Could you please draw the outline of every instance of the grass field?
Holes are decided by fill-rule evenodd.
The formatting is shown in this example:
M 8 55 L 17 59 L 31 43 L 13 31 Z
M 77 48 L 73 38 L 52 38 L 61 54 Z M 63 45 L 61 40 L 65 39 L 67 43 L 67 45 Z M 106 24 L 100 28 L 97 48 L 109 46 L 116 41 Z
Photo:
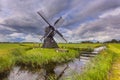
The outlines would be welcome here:
M 9 71 L 13 66 L 18 65 L 23 65 L 35 67 L 38 66 L 42 66 L 46 64 L 53 63 L 63 63 L 71 60 L 80 55 L 79 54 L 79 53 L 81 50 L 92 49 L 101 45 L 102 44 L 59 44 L 60 48 L 65 49 L 63 50 L 68 50 L 68 52 L 57 52 L 56 49 L 47 49 L 39 48 L 32 45 L 34 44 L 0 44 L 0 73 L 2 73 L 6 71 Z M 120 44 L 108 44 L 106 50 L 102 52 L 94 58 L 91 60 L 91 64 L 90 62 L 85 69 L 85 71 L 81 74 L 76 74 L 72 76 L 73 77 L 68 79 L 70 80 L 105 80 L 120 80 L 120 76 L 119 78 L 120 72 L 120 66 L 119 68 L 120 62 Z M 36 44 L 37 46 L 39 45 L 37 44 Z
M 95 48 L 96 47 L 101 46 L 101 44 L 59 44 L 60 48 L 66 50 L 68 50 L 68 52 L 57 52 L 56 49 L 48 49 L 38 48 L 38 43 L 37 45 L 36 43 L 37 47 L 32 44 L 0 44 L 0 72 L 1 74 L 6 71 L 9 71 L 13 66 L 17 65 L 21 65 L 30 66 L 34 68 L 34 67 L 46 65 L 50 63 L 60 64 L 61 63 L 67 62 L 71 60 L 80 55 L 80 51 L 85 50 L 85 51 L 91 49 Z M 68 79 L 71 80 L 120 80 L 120 76 L 119 78 L 120 72 L 120 66 L 119 68 L 120 62 L 120 44 L 108 44 L 106 50 L 101 52 L 102 53 L 98 55 L 94 58 L 91 61 L 87 66 L 82 74 L 73 75 L 73 77 Z
M 57 64 L 67 62 L 71 60 L 80 55 L 80 51 L 85 50 L 93 49 L 94 48 L 103 45 L 101 44 L 59 44 L 60 48 L 64 50 L 68 50 L 68 52 L 57 52 L 56 49 L 48 49 L 38 48 L 38 44 L 4 44 L 0 44 L 0 73 L 2 73 L 9 70 L 14 66 L 17 65 L 21 65 L 35 67 L 42 66 L 51 63 Z M 70 80 L 105 80 L 120 80 L 120 76 L 119 78 L 120 72 L 118 64 L 119 66 L 120 64 L 120 44 L 108 44 L 106 50 L 101 52 L 102 53 L 98 55 L 94 58 L 91 61 L 86 67 L 84 72 L 80 74 L 76 74 L 72 76 L 73 77 L 68 79 Z M 65 78 L 64 80 L 66 80 Z
M 0 44 L 0 73 L 1 73 L 7 70 L 10 70 L 12 66 L 20 64 L 28 65 L 34 67 L 39 66 L 50 63 L 61 63 L 66 62 L 73 59 L 78 56 L 79 56 L 79 54 L 78 49 L 81 50 L 88 49 L 93 49 L 95 47 L 101 45 L 99 44 L 66 44 L 68 45 L 64 44 L 59 44 L 60 47 L 68 50 L 68 52 L 56 52 L 56 50 L 54 49 L 46 49 L 38 48 L 34 48 L 33 44 L 9 44 L 5 43 L 7 44 Z M 34 44 L 37 45 L 38 47 L 38 44 Z M 79 48 L 77 49 L 75 48 Z

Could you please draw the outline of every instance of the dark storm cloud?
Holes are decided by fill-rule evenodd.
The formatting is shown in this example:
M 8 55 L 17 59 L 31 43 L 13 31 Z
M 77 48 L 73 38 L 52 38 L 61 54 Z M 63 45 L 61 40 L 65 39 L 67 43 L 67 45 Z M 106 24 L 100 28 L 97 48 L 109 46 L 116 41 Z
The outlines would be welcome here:
M 17 20 L 13 22 L 13 19 L 12 22 L 8 20 L 6 20 L 7 25 L 12 28 L 16 30 L 16 32 L 20 32 L 29 34 L 30 33 L 37 33 L 42 34 L 43 32 L 43 26 L 39 24 L 36 24 L 32 23 L 34 24 L 28 23 L 28 24 L 23 22 L 19 23 L 19 22 L 20 21 L 16 22 Z
M 72 24 L 76 23 L 80 22 L 78 23 L 83 23 L 85 21 L 89 21 L 93 19 L 96 19 L 98 16 L 99 15 L 105 12 L 106 11 L 113 9 L 114 9 L 120 6 L 120 0 L 93 0 L 91 1 L 87 4 L 83 6 L 85 7 L 81 9 L 83 10 L 79 10 L 79 8 L 77 8 L 70 11 L 72 12 L 68 13 L 70 14 L 66 13 L 68 18 L 68 20 L 66 24 L 66 26 L 72 25 Z
M 50 0 L 52 1 L 44 0 L 30 0 L 28 1 L 24 0 L 26 1 L 22 0 L 7 0 L 3 1 L 7 3 L 5 3 L 6 5 L 2 7 L 4 7 L 9 8 L 7 9 L 11 10 L 11 12 L 10 17 L 6 18 L 5 17 L 4 23 L 15 29 L 19 32 L 24 32 L 33 33 L 37 32 L 35 33 L 41 32 L 41 34 L 43 33 L 43 29 L 46 28 L 43 26 L 47 26 L 43 20 L 41 20 L 41 17 L 37 15 L 37 11 L 42 9 L 42 10 L 47 17 L 48 18 L 52 17 L 63 10 L 64 10 L 65 7 L 67 7 L 67 1 L 69 0 Z

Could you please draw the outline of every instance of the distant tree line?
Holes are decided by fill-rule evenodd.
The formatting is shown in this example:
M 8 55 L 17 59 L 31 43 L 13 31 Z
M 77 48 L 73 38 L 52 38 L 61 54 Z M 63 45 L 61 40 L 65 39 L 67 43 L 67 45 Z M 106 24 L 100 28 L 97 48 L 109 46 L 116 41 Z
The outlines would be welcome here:
M 104 43 L 120 43 L 120 40 L 113 39 L 109 41 L 105 41 Z M 1 43 L 21 43 L 25 44 L 23 43 L 27 44 L 28 43 L 28 44 L 33 43 L 38 43 L 40 42 L 0 42 Z M 102 43 L 98 41 L 92 42 L 94 41 L 84 41 L 80 42 L 76 42 L 79 43 Z M 75 42 L 69 42 L 71 44 Z
M 112 39 L 113 40 L 102 42 L 105 43 L 120 43 L 120 40 Z M 90 41 L 83 41 L 80 43 L 102 43 L 98 41 L 95 41 L 97 42 Z
M 120 40 L 112 39 L 112 40 L 104 42 L 105 43 L 120 43 Z
M 96 42 L 92 41 L 83 41 L 80 43 L 101 43 L 98 41 L 94 41 Z

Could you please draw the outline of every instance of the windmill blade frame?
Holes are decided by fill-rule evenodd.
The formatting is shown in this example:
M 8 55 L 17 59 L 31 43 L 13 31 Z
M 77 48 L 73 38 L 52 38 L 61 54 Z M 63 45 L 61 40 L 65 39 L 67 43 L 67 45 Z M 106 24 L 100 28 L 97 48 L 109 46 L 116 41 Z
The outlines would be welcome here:
M 52 26 L 44 17 L 40 12 L 37 12 L 42 18 L 49 26 Z
M 54 25 L 57 29 L 64 21 L 64 20 L 62 16 L 61 17 L 57 19 L 54 23 Z
M 62 18 L 61 16 L 59 19 L 54 22 L 54 27 Z
M 55 30 L 55 34 L 56 32 L 67 44 L 67 41 L 63 36 L 58 30 Z

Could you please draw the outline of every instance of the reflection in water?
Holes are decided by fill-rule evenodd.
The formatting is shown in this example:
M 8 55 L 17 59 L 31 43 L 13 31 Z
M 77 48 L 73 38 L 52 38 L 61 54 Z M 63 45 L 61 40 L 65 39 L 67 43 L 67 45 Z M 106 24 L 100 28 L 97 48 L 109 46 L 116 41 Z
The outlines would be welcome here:
M 63 75 L 62 75 L 61 79 L 64 78 L 70 77 L 72 75 L 80 73 L 79 74 L 84 70 L 84 68 L 86 63 L 88 63 L 90 58 L 83 58 L 79 59 L 74 59 L 73 62 L 69 62 L 67 65 L 65 64 L 60 66 L 60 65 L 55 68 L 54 70 L 57 76 L 59 76 L 64 69 L 68 64 L 68 66 L 66 70 L 65 70 Z
M 68 63 L 56 66 L 56 64 L 52 63 L 49 64 L 44 66 L 43 69 L 35 69 L 31 70 L 26 68 L 16 67 L 14 67 L 11 71 L 9 77 L 8 75 L 8 80 L 48 80 L 48 77 L 52 74 L 53 74 L 57 76 L 57 80 L 60 80 L 58 79 L 62 80 L 64 78 L 71 77 L 69 76 L 73 77 L 70 75 L 79 74 L 84 70 L 85 65 L 89 62 L 91 58 L 95 56 L 97 54 L 104 49 L 106 48 L 104 47 L 98 47 L 100 48 L 95 48 L 93 52 L 91 53 L 83 53 L 78 60 L 77 58 L 72 61 Z M 90 56 L 85 56 L 88 55 Z
M 19 67 L 14 67 L 12 71 L 11 70 L 9 77 L 8 75 L 8 80 L 45 80 L 44 75 L 45 75 L 45 71 L 43 69 L 37 70 L 39 71 L 34 72 L 27 70 L 23 70 Z
M 64 75 L 63 73 L 60 79 L 63 80 L 61 79 L 69 77 L 70 78 L 71 76 L 71 80 L 73 76 L 72 75 L 76 74 L 80 74 L 84 69 L 86 64 L 91 61 L 90 60 L 90 59 L 95 56 L 97 55 L 95 54 L 99 54 L 98 53 L 106 48 L 104 45 L 103 47 L 95 48 L 93 52 L 85 52 L 82 54 L 81 55 L 79 59 L 75 59 L 71 62 L 67 63 L 68 67 L 67 68 L 64 72 Z M 55 68 L 54 70 L 57 76 L 59 76 L 66 66 L 66 64 L 62 65 L 60 65 Z

